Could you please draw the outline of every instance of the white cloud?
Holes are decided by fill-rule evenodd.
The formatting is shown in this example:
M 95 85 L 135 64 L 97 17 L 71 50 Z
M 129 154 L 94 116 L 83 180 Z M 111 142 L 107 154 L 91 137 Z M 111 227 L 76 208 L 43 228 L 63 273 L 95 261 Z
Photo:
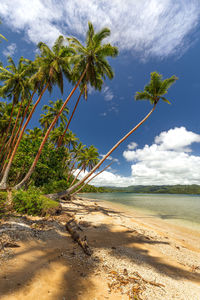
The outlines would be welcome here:
M 3 52 L 4 55 L 7 56 L 13 56 L 16 51 L 17 47 L 15 43 L 11 43 L 10 45 L 6 47 L 6 48 Z
M 65 0 L 61 1 L 49 0 L 34 0 L 30 1 L 24 0 L 12 0 L 12 6 L 9 0 L 1 0 L 0 7 L 0 14 L 4 22 L 14 30 L 25 30 L 27 36 L 30 41 L 36 43 L 41 40 L 50 44 L 62 33 L 66 35 L 72 34 L 84 37 L 88 21 L 91 20 L 97 29 L 107 26 L 111 29 L 112 34 L 109 40 L 123 50 L 137 51 L 143 59 L 152 56 L 165 57 L 172 54 L 179 53 L 189 48 L 190 42 L 187 38 L 189 33 L 194 32 L 198 25 L 200 12 L 200 5 L 198 0 L 179 0 L 175 1 L 171 0 L 127 0 L 123 2 L 120 0 L 100 1 L 96 0 Z
M 105 86 L 102 91 L 105 99 L 107 101 L 111 101 L 114 97 L 114 95 L 110 88 L 107 86 Z
M 166 132 L 161 132 L 159 136 L 155 137 L 153 145 L 146 145 L 140 149 L 124 151 L 123 155 L 127 161 L 133 162 L 131 166 L 132 175 L 128 177 L 117 175 L 110 171 L 105 171 L 94 179 L 91 183 L 97 186 L 112 186 L 123 187 L 133 185 L 162 185 L 185 184 L 200 184 L 200 156 L 194 155 L 188 152 L 188 147 L 192 145 L 195 142 L 200 144 L 200 135 L 187 130 L 183 127 L 171 129 Z M 167 144 L 170 139 L 171 145 Z M 84 174 L 79 177 L 82 178 Z
M 131 150 L 135 149 L 138 145 L 137 143 L 133 142 L 132 142 L 128 145 L 128 149 Z
M 196 156 L 188 153 L 192 151 L 190 146 L 195 142 L 200 143 L 200 135 L 187 130 L 183 127 L 171 129 L 166 132 L 162 132 L 159 136 L 155 137 L 154 143 L 150 146 L 146 145 L 141 149 L 124 151 L 123 155 L 127 161 L 132 161 L 135 163 L 131 165 L 132 175 L 135 179 L 136 184 L 200 184 L 200 156 Z

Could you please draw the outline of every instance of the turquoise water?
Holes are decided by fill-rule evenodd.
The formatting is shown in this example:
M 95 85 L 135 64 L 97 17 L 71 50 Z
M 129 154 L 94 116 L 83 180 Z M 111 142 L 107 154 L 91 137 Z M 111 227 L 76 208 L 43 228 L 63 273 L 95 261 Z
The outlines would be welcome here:
M 92 199 L 103 200 L 126 206 L 126 208 L 137 210 L 142 212 L 146 215 L 160 218 L 169 222 L 176 224 L 184 225 L 191 228 L 200 230 L 200 196 L 198 195 L 157 194 L 146 194 L 124 193 L 89 193 L 84 195 L 84 197 Z

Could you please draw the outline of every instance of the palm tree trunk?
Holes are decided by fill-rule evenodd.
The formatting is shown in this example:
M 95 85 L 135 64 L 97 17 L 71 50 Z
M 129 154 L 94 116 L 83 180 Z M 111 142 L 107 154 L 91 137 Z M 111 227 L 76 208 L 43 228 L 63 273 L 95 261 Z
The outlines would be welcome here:
M 4 143 L 6 140 L 8 136 L 10 127 L 11 125 L 12 118 L 15 104 L 14 98 L 13 101 L 11 113 L 8 126 L 4 137 L 2 141 L 1 150 L 0 148 L 0 152 L 1 154 L 3 147 L 4 149 Z
M 12 141 L 15 131 L 15 130 L 17 126 L 18 121 L 22 107 L 23 101 L 23 100 L 22 98 L 18 112 L 16 118 L 14 127 L 13 127 L 11 135 L 6 146 L 5 152 L 4 153 L 5 153 L 5 157 L 3 161 L 2 160 L 2 164 L 7 157 L 7 153 L 10 149 L 10 145 Z M 2 157 L 1 155 L 0 160 L 1 162 Z M 2 154 L 3 155 L 3 151 Z
M 76 162 L 76 160 L 75 160 L 69 172 L 69 174 L 67 178 L 67 182 L 68 182 L 70 178 L 73 173 L 74 172 L 72 172 Z
M 70 187 L 65 191 L 54 194 L 49 195 L 49 197 L 53 199 L 65 196 L 69 196 L 72 192 L 73 191 L 93 174 L 101 165 L 114 150 L 125 140 L 136 130 L 146 121 L 153 112 L 158 102 L 157 101 L 154 105 L 154 106 L 152 109 L 142 121 L 140 122 L 130 131 L 121 139 L 115 144 L 95 167 L 84 177 L 78 182 L 74 185 Z
M 83 170 L 84 166 L 83 166 L 77 174 L 70 185 L 70 187 L 71 187 L 78 177 L 79 175 Z
M 28 172 L 24 178 L 19 184 L 15 186 L 15 189 L 20 189 L 30 177 L 32 174 L 34 170 L 40 156 L 45 143 L 52 129 L 57 121 L 59 117 L 63 111 L 68 102 L 74 93 L 85 75 L 86 72 L 88 68 L 88 63 L 84 71 L 79 80 L 71 92 L 62 106 L 59 112 L 52 122 L 46 133 L 42 142 L 40 146 L 37 154 Z
M 65 130 L 63 134 L 60 138 L 58 142 L 57 148 L 59 148 L 61 146 L 62 142 L 63 139 L 68 129 L 72 119 L 77 107 L 82 94 L 84 90 L 84 87 L 81 91 L 76 103 L 70 118 L 68 122 Z
M 34 96 L 37 90 L 36 88 L 33 92 L 31 97 L 27 105 L 22 118 L 21 122 L 16 134 L 15 135 L 7 157 L 7 161 L 9 159 L 11 154 L 17 138 L 21 129 L 22 126 L 27 113 L 31 103 L 32 103 L 33 96 Z M 4 174 L 5 169 L 7 164 L 7 162 L 5 162 L 3 167 L 2 170 L 1 174 Z M 2 164 L 5 160 L 5 159 L 4 157 Z
M 113 161 L 102 170 L 96 174 L 92 177 L 85 183 L 76 191 L 71 195 L 73 196 L 81 191 L 85 186 L 85 185 L 90 184 L 88 183 L 92 181 L 92 180 L 103 172 L 109 167 L 110 167 L 110 166 L 113 162 Z
M 34 112 L 42 97 L 44 93 L 48 87 L 49 83 L 47 83 L 45 87 L 43 89 L 38 99 L 34 105 L 23 127 L 20 133 L 17 141 L 14 148 L 10 158 L 7 166 L 0 184 L 0 190 L 2 189 L 6 189 L 7 185 L 7 181 L 9 173 L 12 163 L 13 160 L 18 147 L 21 140 L 24 132 Z

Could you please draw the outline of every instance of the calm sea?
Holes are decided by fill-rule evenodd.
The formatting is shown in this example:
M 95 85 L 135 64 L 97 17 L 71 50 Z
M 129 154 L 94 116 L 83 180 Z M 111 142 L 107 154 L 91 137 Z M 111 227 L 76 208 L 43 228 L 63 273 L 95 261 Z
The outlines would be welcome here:
M 127 208 L 136 210 L 141 212 L 146 215 L 156 217 L 165 220 L 174 224 L 186 226 L 193 229 L 200 231 L 200 196 L 198 195 L 157 194 L 146 194 L 124 193 L 89 193 L 84 195 L 84 197 L 92 199 L 103 200 L 111 202 L 125 206 Z

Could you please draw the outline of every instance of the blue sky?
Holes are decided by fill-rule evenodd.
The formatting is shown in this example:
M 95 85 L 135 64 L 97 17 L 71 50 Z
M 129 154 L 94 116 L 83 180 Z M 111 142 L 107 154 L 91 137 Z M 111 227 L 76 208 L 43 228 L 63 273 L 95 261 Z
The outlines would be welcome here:
M 6 66 L 6 56 L 11 55 L 16 62 L 21 55 L 33 60 L 37 49 L 36 45 L 40 40 L 51 46 L 60 33 L 66 36 L 74 35 L 83 41 L 88 21 L 92 21 L 96 30 L 106 26 L 111 29 L 111 36 L 109 42 L 119 47 L 120 54 L 117 58 L 109 60 L 115 72 L 115 78 L 111 81 L 106 81 L 101 93 L 91 90 L 87 102 L 81 101 L 76 115 L 71 124 L 71 130 L 76 133 L 82 142 L 88 146 L 93 144 L 99 149 L 99 153 L 103 155 L 125 134 L 141 120 L 151 110 L 151 105 L 147 101 L 138 102 L 134 100 L 135 93 L 143 89 L 144 85 L 148 83 L 151 71 L 157 71 L 162 74 L 164 78 L 175 75 L 180 79 L 171 87 L 167 97 L 173 104 L 160 103 L 153 114 L 143 126 L 139 129 L 113 153 L 112 157 L 118 160 L 111 168 L 95 179 L 94 184 L 99 185 L 111 185 L 124 186 L 136 184 L 200 184 L 200 133 L 199 118 L 200 104 L 199 95 L 200 89 L 199 66 L 200 41 L 199 37 L 200 29 L 200 6 L 199 1 L 193 0 L 174 1 L 170 0 L 128 0 L 124 3 L 118 0 L 103 1 L 91 0 L 33 1 L 19 0 L 13 1 L 1 0 L 0 7 L 0 17 L 2 21 L 0 31 L 8 40 L 1 43 L 0 59 Z M 42 105 L 62 97 L 56 87 L 51 95 L 46 94 L 43 100 Z M 40 106 L 32 121 L 31 126 L 38 126 Z M 63 100 L 68 96 L 71 86 L 66 82 Z M 76 101 L 76 93 L 69 107 Z

